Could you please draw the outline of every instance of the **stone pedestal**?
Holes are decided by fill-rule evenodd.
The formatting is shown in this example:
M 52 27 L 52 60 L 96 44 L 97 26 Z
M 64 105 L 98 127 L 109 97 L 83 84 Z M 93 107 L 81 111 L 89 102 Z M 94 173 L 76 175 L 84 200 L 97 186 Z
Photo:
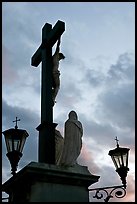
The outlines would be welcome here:
M 6 192 L 10 196 L 9 202 L 89 202 L 89 194 L 88 187 L 94 183 L 98 182 L 99 176 L 93 175 L 89 172 L 87 166 L 81 166 L 77 165 L 74 167 L 62 167 L 54 165 L 42 163 L 32 162 L 25 167 L 21 170 L 13 177 L 12 177 L 2 185 L 2 191 Z

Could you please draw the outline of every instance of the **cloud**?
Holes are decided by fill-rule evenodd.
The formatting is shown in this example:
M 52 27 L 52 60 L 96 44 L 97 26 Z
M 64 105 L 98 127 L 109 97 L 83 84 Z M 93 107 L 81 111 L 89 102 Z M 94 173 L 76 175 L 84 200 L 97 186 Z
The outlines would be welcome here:
M 112 90 L 108 90 L 107 92 L 102 94 L 99 98 L 100 104 L 101 107 L 98 106 L 99 110 L 100 108 L 102 112 L 100 113 L 104 115 L 106 120 L 110 119 L 111 123 L 112 123 L 120 128 L 122 128 L 124 127 L 133 129 L 134 127 L 134 89 L 133 85 L 125 85 L 124 87 L 120 87 L 116 89 L 112 92 Z M 103 112 L 104 110 L 104 113 L 102 113 Z
M 12 54 L 8 48 L 6 48 L 3 44 L 2 47 L 2 68 L 3 66 L 2 73 L 2 82 L 3 86 L 6 84 L 12 85 L 12 83 L 15 83 L 18 79 L 19 77 L 17 73 L 14 69 L 10 62 L 12 56 L 11 56 Z
M 101 73 L 100 74 L 96 71 L 92 69 L 88 69 L 90 70 L 87 70 L 86 77 L 85 77 L 90 84 L 92 87 L 93 85 L 93 88 L 101 85 L 103 81 L 103 77 Z
M 128 84 L 129 83 L 134 81 L 135 74 L 134 67 L 135 63 L 134 58 L 134 54 L 132 53 L 125 53 L 121 55 L 120 55 L 116 64 L 111 66 L 109 71 L 108 73 L 110 77 L 110 80 L 116 80 L 117 82 L 121 81 L 124 82 L 127 80 Z
M 135 181 L 134 176 L 130 175 L 129 175 L 127 179 L 127 185 L 128 183 L 127 188 L 128 195 L 125 197 L 124 201 L 127 202 L 131 202 L 129 201 L 135 202 L 135 194 L 133 193 L 135 190 Z
M 104 119 L 102 120 L 110 120 L 113 125 L 117 126 L 122 129 L 123 128 L 130 128 L 130 130 L 133 130 L 135 124 L 134 123 L 135 95 L 134 90 L 135 92 L 134 81 L 134 66 L 133 55 L 125 53 L 119 57 L 118 61 L 115 65 L 111 66 L 109 71 L 108 72 L 109 75 L 106 79 L 106 84 L 105 88 L 102 92 L 98 97 L 98 104 L 96 109 L 99 117 Z
M 83 142 L 81 152 L 77 160 L 78 164 L 82 165 L 83 166 L 88 166 L 88 168 L 91 174 L 95 174 L 98 175 L 100 171 L 100 168 L 99 167 L 94 161 L 93 155 L 91 154 L 90 150 L 87 145 Z

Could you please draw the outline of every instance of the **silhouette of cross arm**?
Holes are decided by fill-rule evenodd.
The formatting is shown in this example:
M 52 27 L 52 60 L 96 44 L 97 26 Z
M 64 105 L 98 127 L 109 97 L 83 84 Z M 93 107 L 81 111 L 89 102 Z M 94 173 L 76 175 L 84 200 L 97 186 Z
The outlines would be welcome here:
M 65 23 L 61 21 L 58 20 L 54 27 L 53 28 L 49 33 L 45 32 L 47 25 L 52 28 L 52 25 L 47 23 L 44 26 L 42 30 L 42 43 L 34 54 L 31 59 L 31 65 L 37 67 L 40 63 L 42 60 L 42 56 L 41 51 L 43 46 L 46 47 L 50 46 L 53 47 L 53 46 L 65 30 Z

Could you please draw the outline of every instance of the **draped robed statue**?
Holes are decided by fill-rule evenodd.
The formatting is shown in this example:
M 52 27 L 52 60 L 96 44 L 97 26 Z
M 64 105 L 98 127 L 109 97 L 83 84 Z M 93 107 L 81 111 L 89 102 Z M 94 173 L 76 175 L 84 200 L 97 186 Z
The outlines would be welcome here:
M 58 165 L 65 166 L 73 166 L 77 164 L 77 159 L 80 154 L 82 146 L 82 145 L 83 128 L 81 123 L 78 119 L 77 113 L 74 111 L 70 111 L 69 116 L 68 114 L 68 119 L 65 123 L 64 130 L 64 139 L 62 152 L 60 158 L 57 163 Z

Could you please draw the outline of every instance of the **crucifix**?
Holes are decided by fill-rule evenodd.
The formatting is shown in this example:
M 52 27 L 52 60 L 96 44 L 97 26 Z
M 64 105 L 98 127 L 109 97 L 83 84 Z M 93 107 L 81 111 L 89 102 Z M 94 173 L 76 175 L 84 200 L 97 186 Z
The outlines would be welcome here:
M 39 162 L 47 163 L 51 164 L 55 164 L 55 128 L 57 124 L 53 122 L 53 110 L 52 89 L 52 48 L 56 42 L 60 37 L 65 30 L 65 23 L 61 21 L 58 20 L 54 27 L 52 29 L 52 25 L 48 23 L 45 24 L 42 29 L 42 43 L 34 54 L 31 59 L 31 65 L 35 67 L 37 67 L 42 61 L 42 74 L 41 81 L 42 79 L 41 86 L 41 124 L 36 128 L 39 132 L 39 154 L 38 158 Z

